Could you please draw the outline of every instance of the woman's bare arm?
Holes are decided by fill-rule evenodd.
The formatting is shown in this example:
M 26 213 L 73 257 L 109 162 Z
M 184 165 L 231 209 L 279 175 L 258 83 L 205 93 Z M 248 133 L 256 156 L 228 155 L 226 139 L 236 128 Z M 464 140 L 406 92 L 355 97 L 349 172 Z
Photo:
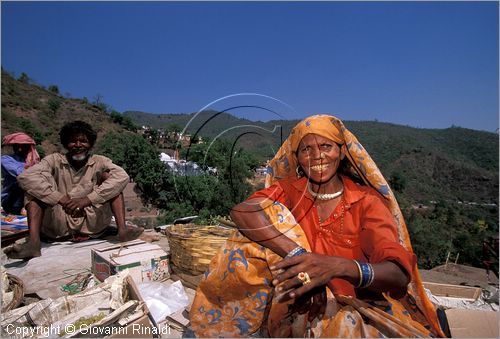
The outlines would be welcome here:
M 272 200 L 265 198 L 252 198 L 254 199 L 249 199 L 233 207 L 230 213 L 232 219 L 236 224 L 240 232 L 247 237 L 263 246 L 270 249 L 274 252 L 283 257 L 299 245 L 275 228 L 264 212 L 261 204 L 266 203 L 273 204 Z

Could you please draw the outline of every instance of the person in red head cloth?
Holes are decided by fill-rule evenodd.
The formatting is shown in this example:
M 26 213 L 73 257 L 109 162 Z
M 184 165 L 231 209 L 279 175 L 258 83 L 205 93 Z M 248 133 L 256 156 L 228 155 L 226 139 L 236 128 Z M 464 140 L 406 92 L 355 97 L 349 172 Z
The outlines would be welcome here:
M 13 148 L 13 155 L 4 155 L 1 157 L 2 183 L 1 202 L 3 210 L 7 213 L 12 214 L 20 214 L 23 207 L 24 193 L 22 189 L 18 186 L 17 180 L 17 176 L 21 174 L 24 170 L 34 165 L 40 161 L 40 157 L 35 148 L 35 142 L 31 137 L 26 134 L 21 132 L 17 132 L 4 136 L 2 140 L 2 145 L 11 145 Z

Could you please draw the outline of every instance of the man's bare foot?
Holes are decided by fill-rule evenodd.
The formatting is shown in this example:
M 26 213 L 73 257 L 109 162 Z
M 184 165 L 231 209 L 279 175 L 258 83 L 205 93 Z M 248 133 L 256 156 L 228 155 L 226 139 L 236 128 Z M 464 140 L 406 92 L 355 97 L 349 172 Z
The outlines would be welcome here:
M 144 231 L 144 227 L 140 227 L 136 226 L 138 227 L 126 227 L 124 231 L 119 231 L 119 238 L 120 242 L 125 242 L 137 239 Z
M 4 253 L 11 259 L 25 259 L 27 260 L 32 258 L 41 256 L 41 251 L 39 245 L 33 245 L 28 242 L 23 244 L 15 244 L 11 246 L 4 249 Z

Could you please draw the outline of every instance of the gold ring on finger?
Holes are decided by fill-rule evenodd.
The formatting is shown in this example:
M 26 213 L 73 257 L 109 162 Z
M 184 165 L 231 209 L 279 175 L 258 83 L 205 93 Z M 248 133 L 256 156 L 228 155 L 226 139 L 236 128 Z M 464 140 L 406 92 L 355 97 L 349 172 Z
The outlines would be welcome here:
M 310 277 L 307 272 L 300 272 L 297 276 L 297 278 L 301 281 L 303 285 L 309 284 L 311 281 Z

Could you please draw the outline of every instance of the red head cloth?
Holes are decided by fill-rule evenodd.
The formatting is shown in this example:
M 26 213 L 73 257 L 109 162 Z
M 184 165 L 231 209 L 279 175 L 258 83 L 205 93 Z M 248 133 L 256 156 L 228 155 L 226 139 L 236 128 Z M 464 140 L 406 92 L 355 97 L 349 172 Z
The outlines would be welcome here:
M 26 134 L 21 132 L 17 132 L 4 136 L 2 140 L 2 145 L 25 144 L 31 145 L 30 149 L 26 157 L 25 164 L 25 168 L 31 167 L 40 161 L 40 157 L 35 147 L 35 141 L 31 137 Z

